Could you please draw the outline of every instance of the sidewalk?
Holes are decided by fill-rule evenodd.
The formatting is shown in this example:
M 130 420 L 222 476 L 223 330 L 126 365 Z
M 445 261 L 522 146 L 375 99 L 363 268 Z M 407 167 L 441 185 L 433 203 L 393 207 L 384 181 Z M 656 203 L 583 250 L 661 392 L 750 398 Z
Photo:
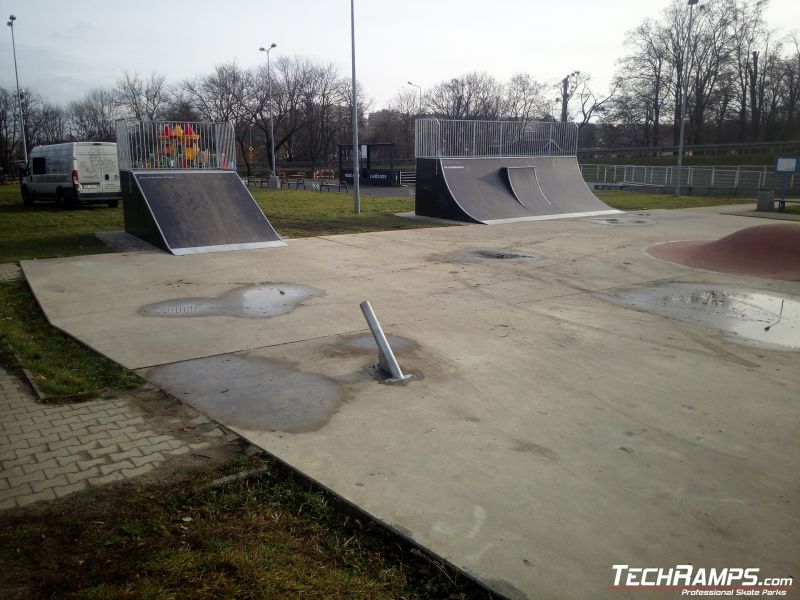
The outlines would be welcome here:
M 190 458 L 201 449 L 205 454 L 237 451 L 231 443 L 239 440 L 238 436 L 227 432 L 190 408 L 166 397 L 151 387 L 131 393 L 129 397 L 102 398 L 75 404 L 49 405 L 39 402 L 25 383 L 0 366 L 0 511 L 66 496 L 94 486 L 156 474 L 156 469 Z

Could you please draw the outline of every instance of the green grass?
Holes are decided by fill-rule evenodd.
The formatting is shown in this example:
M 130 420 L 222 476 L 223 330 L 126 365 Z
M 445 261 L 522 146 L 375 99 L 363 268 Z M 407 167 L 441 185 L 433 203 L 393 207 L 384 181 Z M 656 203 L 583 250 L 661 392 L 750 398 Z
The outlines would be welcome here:
M 0 515 L 0 557 L 5 567 L 0 575 L 0 585 L 28 584 L 32 597 L 61 597 L 91 599 L 136 598 L 349 598 L 356 599 L 493 598 L 450 568 L 429 557 L 272 460 L 259 475 L 212 488 L 199 488 L 211 475 L 183 475 L 184 479 L 138 487 L 133 482 L 115 488 L 101 488 L 73 501 L 72 511 L 55 504 L 45 514 Z M 228 471 L 242 467 L 230 464 Z
M 664 195 L 627 191 L 615 191 L 599 191 L 595 194 L 604 202 L 616 209 L 623 210 L 677 209 L 739 204 L 751 204 L 755 207 L 755 198 L 727 196 L 682 196 Z
M 312 236 L 416 228 L 433 226 L 428 223 L 397 217 L 393 213 L 414 211 L 414 200 L 410 197 L 400 198 L 392 197 L 362 196 L 360 204 L 361 211 L 359 215 L 354 214 L 353 195 L 325 192 L 283 190 L 253 189 L 252 194 L 273 225 L 280 234 L 289 237 L 308 237 Z
M 123 230 L 122 208 L 111 209 L 104 205 L 84 207 L 69 211 L 57 209 L 52 202 L 37 203 L 32 206 L 26 206 L 21 203 L 18 184 L 7 184 L 0 187 L 0 262 L 8 262 L 26 259 L 81 255 L 109 252 L 109 248 L 94 236 L 94 232 Z
M 103 205 L 82 207 L 68 211 L 57 209 L 52 202 L 37 203 L 29 207 L 21 203 L 18 185 L 8 184 L 0 187 L 0 262 L 9 262 L 36 258 L 46 258 L 103 253 L 112 251 L 94 236 L 95 232 L 124 230 L 122 207 L 113 209 Z M 253 195 L 279 233 L 288 237 L 305 237 L 343 233 L 355 233 L 432 226 L 427 223 L 397 217 L 392 213 L 414 211 L 414 200 L 409 198 L 361 196 L 361 214 L 357 215 L 353 213 L 353 199 L 351 195 L 324 192 L 254 189 Z
M 7 351 L 0 354 L 0 360 L 8 366 L 20 366 L 29 370 L 40 389 L 47 396 L 92 395 L 108 389 L 132 389 L 142 381 L 135 375 L 50 326 L 25 281 L 0 282 L 0 341 L 5 340 L 18 355 L 21 365 L 15 365 L 17 358 Z

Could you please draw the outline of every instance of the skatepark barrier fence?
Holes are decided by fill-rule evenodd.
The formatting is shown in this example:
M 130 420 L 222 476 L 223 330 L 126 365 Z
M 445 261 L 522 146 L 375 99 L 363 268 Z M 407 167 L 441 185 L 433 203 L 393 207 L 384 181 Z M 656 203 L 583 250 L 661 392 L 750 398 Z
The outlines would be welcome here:
M 782 181 L 781 173 L 775 174 L 773 165 L 756 166 L 752 165 L 735 166 L 682 167 L 681 186 L 701 188 L 750 189 L 779 189 Z M 678 168 L 671 166 L 653 166 L 590 164 L 581 164 L 580 168 L 584 181 L 605 184 L 622 184 L 652 186 L 674 186 Z M 800 192 L 800 174 L 792 173 L 788 181 L 788 190 L 794 193 Z
M 142 121 L 119 119 L 116 123 L 117 146 L 120 170 L 193 169 L 218 169 L 236 171 L 236 148 L 233 122 L 216 123 L 210 122 L 166 121 Z
M 422 118 L 415 121 L 415 158 L 461 158 L 498 156 L 509 157 L 544 156 L 577 156 L 578 127 L 576 123 L 521 121 L 442 120 L 434 118 Z

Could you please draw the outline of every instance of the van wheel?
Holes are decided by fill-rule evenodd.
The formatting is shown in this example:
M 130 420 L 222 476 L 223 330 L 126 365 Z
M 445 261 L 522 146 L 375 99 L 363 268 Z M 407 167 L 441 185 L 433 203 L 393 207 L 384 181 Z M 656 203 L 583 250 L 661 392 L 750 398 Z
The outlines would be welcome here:
M 65 191 L 61 190 L 62 199 L 62 203 L 61 205 L 64 209 L 71 210 L 76 208 L 76 200 L 74 192 L 70 190 Z
M 117 208 L 119 203 L 119 201 L 117 200 L 109 200 L 107 203 L 108 207 L 113 208 Z
M 55 203 L 57 208 L 65 208 L 64 195 L 63 191 L 59 188 L 56 193 L 56 201 Z
M 28 190 L 27 186 L 22 186 L 21 191 L 22 201 L 24 205 L 28 205 L 29 206 L 34 204 L 34 199 L 32 195 Z

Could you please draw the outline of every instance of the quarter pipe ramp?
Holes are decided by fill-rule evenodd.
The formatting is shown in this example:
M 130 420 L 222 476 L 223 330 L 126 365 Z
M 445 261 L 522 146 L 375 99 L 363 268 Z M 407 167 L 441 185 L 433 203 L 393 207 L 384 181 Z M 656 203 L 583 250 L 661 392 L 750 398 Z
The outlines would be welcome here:
M 536 156 L 530 157 L 428 158 L 417 158 L 416 214 L 445 219 L 491 224 L 519 221 L 602 215 L 620 213 L 596 198 L 583 181 L 574 156 Z
M 281 246 L 285 245 L 263 213 L 238 175 L 234 171 L 214 170 L 177 171 L 171 170 L 121 171 L 125 225 L 126 232 L 176 255 Z

